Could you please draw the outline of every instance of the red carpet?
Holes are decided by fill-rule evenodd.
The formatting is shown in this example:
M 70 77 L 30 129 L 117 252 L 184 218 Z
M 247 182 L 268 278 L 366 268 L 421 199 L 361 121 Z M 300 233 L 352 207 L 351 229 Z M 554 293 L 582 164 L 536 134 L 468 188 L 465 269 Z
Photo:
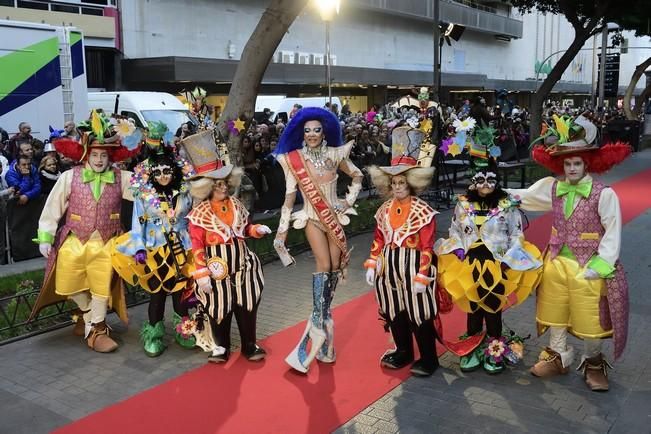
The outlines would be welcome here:
M 206 365 L 84 418 L 60 429 L 58 433 L 141 433 L 148 432 L 171 433 L 330 433 L 409 377 L 408 368 L 397 372 L 380 369 L 378 359 L 389 344 L 390 335 L 383 333 L 377 314 L 377 307 L 373 294 L 368 293 L 335 309 L 337 362 L 334 366 L 314 363 L 307 377 L 290 372 L 283 359 L 292 349 L 304 328 L 303 323 L 282 331 L 262 342 L 270 356 L 261 364 L 248 363 L 236 354 L 226 366 Z M 651 169 L 614 184 L 622 205 L 624 224 L 651 207 Z M 549 237 L 551 218 L 548 214 L 534 220 L 526 234 L 528 239 L 543 248 Z M 444 317 L 446 337 L 459 336 L 465 329 L 465 315 L 456 310 Z
M 226 366 L 206 365 L 84 418 L 57 431 L 59 433 L 144 433 L 148 432 L 171 433 L 328 433 L 339 427 L 371 403 L 380 398 L 410 376 L 408 367 L 399 371 L 383 370 L 379 365 L 379 358 L 390 345 L 390 334 L 384 333 L 379 320 L 374 293 L 370 292 L 334 309 L 337 361 L 334 366 L 314 362 L 307 377 L 290 371 L 284 360 L 296 343 L 305 327 L 304 322 L 275 334 L 261 343 L 268 352 L 267 360 L 258 364 L 248 362 L 235 353 Z M 465 317 L 460 311 L 446 316 L 446 332 L 453 336 L 460 335 L 465 327 Z

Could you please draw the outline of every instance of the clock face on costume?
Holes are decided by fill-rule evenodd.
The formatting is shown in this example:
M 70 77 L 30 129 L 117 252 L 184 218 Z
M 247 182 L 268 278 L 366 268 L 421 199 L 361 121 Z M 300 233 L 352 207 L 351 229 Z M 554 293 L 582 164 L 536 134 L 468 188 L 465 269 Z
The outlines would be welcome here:
M 221 258 L 216 257 L 211 259 L 207 262 L 207 266 L 211 274 L 212 278 L 219 281 L 224 279 L 228 274 L 228 266 L 225 260 Z

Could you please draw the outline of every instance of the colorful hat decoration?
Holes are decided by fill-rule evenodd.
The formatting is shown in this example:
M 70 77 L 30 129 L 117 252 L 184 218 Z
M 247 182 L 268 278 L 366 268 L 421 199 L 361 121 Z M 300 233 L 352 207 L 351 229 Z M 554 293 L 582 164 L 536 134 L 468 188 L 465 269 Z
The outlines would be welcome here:
M 392 153 L 391 166 L 380 166 L 379 169 L 389 175 L 393 176 L 401 174 L 411 169 L 418 168 L 427 168 L 431 166 L 436 148 L 431 142 L 429 138 L 429 132 L 419 128 L 414 128 L 408 125 L 404 125 L 392 129 Z M 432 124 L 423 123 L 425 128 Z
M 148 121 L 148 131 L 146 141 L 145 139 L 147 145 L 153 148 L 156 148 L 161 146 L 172 146 L 174 137 L 174 134 L 170 131 L 165 123 L 161 121 Z
M 234 167 L 232 164 L 225 164 L 223 154 L 220 150 L 220 146 L 216 142 L 215 135 L 213 130 L 204 130 L 191 136 L 187 137 L 181 141 L 181 146 L 184 150 L 196 173 L 193 178 L 198 178 L 203 177 L 215 179 L 224 179 L 230 175 Z
M 556 174 L 560 175 L 564 174 L 563 162 L 566 158 L 580 156 L 586 165 L 587 171 L 593 173 L 603 173 L 620 163 L 630 155 L 632 150 L 629 144 L 619 141 L 598 146 L 595 142 L 597 134 L 596 126 L 588 119 L 582 115 L 575 118 L 553 115 L 554 127 L 544 124 L 542 135 L 532 143 L 532 159 Z M 542 143 L 536 143 L 542 140 Z
M 501 149 L 494 141 L 496 130 L 482 122 L 482 127 L 478 126 L 476 120 L 470 116 L 463 119 L 454 119 L 453 126 L 455 129 L 455 134 L 451 137 L 442 141 L 441 148 L 445 155 L 450 155 L 454 157 L 467 151 L 470 161 L 471 168 L 473 172 L 484 170 L 488 167 L 490 161 L 498 158 L 501 154 Z
M 81 133 L 81 141 L 77 141 L 66 137 L 56 139 L 54 143 L 56 150 L 68 158 L 78 161 L 84 160 L 88 154 L 91 148 L 100 148 L 108 150 L 110 157 L 113 162 L 123 161 L 137 155 L 140 149 L 140 140 L 131 147 L 124 146 L 122 142 L 126 137 L 121 130 L 115 128 L 118 122 L 113 123 L 102 114 L 92 109 L 90 119 L 83 121 L 78 124 L 78 129 Z M 133 130 L 134 134 L 139 130 Z

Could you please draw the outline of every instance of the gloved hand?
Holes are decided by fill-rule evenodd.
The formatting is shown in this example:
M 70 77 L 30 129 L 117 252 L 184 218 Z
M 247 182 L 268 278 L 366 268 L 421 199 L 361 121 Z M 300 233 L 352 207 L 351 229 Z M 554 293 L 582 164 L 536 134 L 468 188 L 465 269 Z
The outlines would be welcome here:
M 463 261 L 465 258 L 465 253 L 464 249 L 459 248 L 452 251 L 452 253 L 456 255 L 460 261 Z
M 140 250 L 136 252 L 134 256 L 134 259 L 136 263 L 142 265 L 146 263 L 146 261 L 147 255 L 145 250 Z
M 368 268 L 366 272 L 366 281 L 368 285 L 373 286 L 375 283 L 375 269 L 373 268 Z
M 588 268 L 584 271 L 583 275 L 584 279 L 589 280 L 596 280 L 601 278 L 601 277 L 598 272 L 595 271 L 595 270 Z
M 269 234 L 272 232 L 270 228 L 268 226 L 264 225 L 260 225 L 256 228 L 256 232 L 261 235 L 264 235 Z
M 48 243 L 40 243 L 39 246 L 39 251 L 43 257 L 48 258 L 50 254 L 52 249 L 52 245 Z
M 419 294 L 425 293 L 427 286 L 420 282 L 415 281 L 414 284 L 414 288 L 413 286 L 414 293 Z
M 209 276 L 205 276 L 196 280 L 199 290 L 200 290 L 206 294 L 210 294 L 212 292 L 211 277 Z

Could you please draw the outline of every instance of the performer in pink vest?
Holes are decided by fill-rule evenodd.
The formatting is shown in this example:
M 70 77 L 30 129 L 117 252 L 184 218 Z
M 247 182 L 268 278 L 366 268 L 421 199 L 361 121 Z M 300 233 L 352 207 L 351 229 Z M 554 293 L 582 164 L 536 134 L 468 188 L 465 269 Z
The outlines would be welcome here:
M 594 391 L 607 391 L 609 386 L 607 369 L 610 365 L 603 356 L 601 339 L 613 338 L 615 359 L 619 358 L 625 348 L 628 324 L 628 286 L 619 258 L 621 239 L 621 215 L 618 197 L 612 189 L 593 179 L 589 173 L 603 173 L 626 158 L 632 152 L 629 145 L 618 142 L 597 147 L 593 144 L 596 134 L 596 127 L 581 115 L 575 119 L 553 116 L 556 126 L 543 136 L 543 143 L 533 146 L 532 159 L 557 174 L 563 176 L 563 181 L 551 177 L 543 178 L 527 189 L 509 189 L 509 193 L 521 199 L 523 209 L 534 211 L 551 211 L 553 216 L 552 230 L 547 253 L 544 259 L 543 277 L 537 293 L 536 319 L 540 333 L 550 328 L 550 344 L 541 354 L 539 360 L 531 369 L 532 374 L 539 377 L 549 377 L 567 373 L 573 360 L 573 348 L 567 344 L 568 331 L 584 341 L 584 351 L 579 367 L 589 388 Z
M 91 121 L 83 124 L 86 128 L 80 143 L 70 139 L 60 139 L 55 142 L 56 150 L 69 158 L 84 162 L 84 166 L 77 166 L 63 173 L 59 178 L 48 197 L 40 218 L 37 241 L 41 252 L 48 259 L 43 287 L 32 312 L 32 319 L 44 307 L 68 298 L 73 300 L 79 309 L 74 333 L 84 337 L 90 349 L 103 353 L 114 351 L 118 345 L 110 336 L 105 320 L 107 309 L 111 306 L 126 323 L 126 306 L 120 279 L 114 279 L 111 258 L 112 245 L 115 237 L 121 233 L 120 213 L 122 198 L 133 200 L 129 188 L 129 179 L 132 173 L 111 167 L 111 162 L 123 160 L 135 155 L 138 149 L 130 151 L 121 145 L 108 120 L 93 112 Z M 57 229 L 63 219 L 63 225 Z
M 342 145 L 342 136 L 339 121 L 331 112 L 320 108 L 308 107 L 297 112 L 281 136 L 275 154 L 284 171 L 286 180 L 286 193 L 274 246 L 286 266 L 294 262 L 284 247 L 291 219 L 294 229 L 303 229 L 316 259 L 316 271 L 313 275 L 313 310 L 304 333 L 294 351 L 286 358 L 286 362 L 297 371 L 306 373 L 315 357 L 323 363 L 335 362 L 334 339 L 334 324 L 329 311 L 340 276 L 347 266 L 350 254 L 343 228 L 350 220 L 349 215 L 357 214 L 353 206 L 362 186 L 362 173 L 352 162 L 349 157 L 353 142 Z M 353 180 L 344 199 L 337 198 L 338 168 L 350 176 Z M 303 197 L 303 209 L 292 212 L 298 189 Z M 311 339 L 312 345 L 309 353 L 307 346 Z

